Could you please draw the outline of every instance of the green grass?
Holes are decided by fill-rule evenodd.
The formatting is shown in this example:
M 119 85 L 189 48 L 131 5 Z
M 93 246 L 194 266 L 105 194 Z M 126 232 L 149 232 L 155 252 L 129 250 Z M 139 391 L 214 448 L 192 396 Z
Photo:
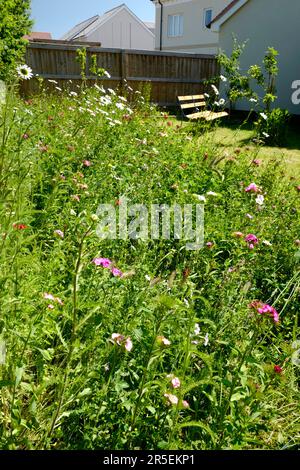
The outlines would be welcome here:
M 99 87 L 70 94 L 66 91 L 54 97 L 41 88 L 41 94 L 26 102 L 9 92 L 0 117 L 0 264 L 0 389 L 0 449 L 17 449 L 292 449 L 299 447 L 299 330 L 298 326 L 300 278 L 299 261 L 299 175 L 294 181 L 284 177 L 287 173 L 278 149 L 260 148 L 248 142 L 252 130 L 223 125 L 207 133 L 165 118 L 137 94 L 132 95 L 130 104 L 112 93 L 107 94 Z M 205 205 L 204 246 L 198 250 L 187 250 L 185 239 L 98 238 L 99 204 L 111 204 L 118 214 L 124 199 L 149 208 L 151 204 Z M 263 166 L 253 165 L 253 159 L 265 154 Z M 245 191 L 252 182 L 257 192 Z

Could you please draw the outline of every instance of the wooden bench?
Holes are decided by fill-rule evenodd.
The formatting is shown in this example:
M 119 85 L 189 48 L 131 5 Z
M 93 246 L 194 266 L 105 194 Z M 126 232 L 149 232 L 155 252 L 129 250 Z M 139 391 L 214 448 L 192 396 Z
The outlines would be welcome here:
M 203 119 L 207 121 L 212 121 L 224 117 L 228 116 L 228 113 L 224 111 L 220 112 L 216 112 L 205 110 L 200 111 L 200 109 L 206 108 L 206 103 L 204 95 L 188 95 L 186 96 L 178 96 L 178 100 L 182 114 L 186 118 L 190 120 Z

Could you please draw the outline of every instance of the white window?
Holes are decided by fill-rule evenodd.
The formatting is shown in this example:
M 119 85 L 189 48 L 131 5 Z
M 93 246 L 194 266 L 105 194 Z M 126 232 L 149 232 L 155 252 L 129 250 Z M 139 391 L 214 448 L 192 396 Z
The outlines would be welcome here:
M 203 22 L 203 26 L 207 28 L 211 22 L 213 18 L 213 10 L 211 9 L 205 9 L 204 11 Z
M 182 14 L 179 14 L 175 15 L 168 15 L 168 36 L 170 37 L 174 37 L 183 36 L 183 16 Z

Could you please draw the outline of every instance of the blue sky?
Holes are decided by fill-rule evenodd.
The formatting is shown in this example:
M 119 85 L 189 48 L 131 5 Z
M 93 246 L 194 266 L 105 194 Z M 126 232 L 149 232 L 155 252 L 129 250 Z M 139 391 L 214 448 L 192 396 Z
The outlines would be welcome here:
M 31 5 L 32 17 L 35 22 L 33 27 L 33 31 L 46 31 L 51 32 L 54 39 L 60 38 L 64 33 L 70 29 L 76 24 L 96 14 L 102 14 L 106 11 L 119 5 L 125 3 L 141 20 L 148 21 L 154 21 L 155 15 L 155 8 L 150 0 L 62 0 L 31 0 Z

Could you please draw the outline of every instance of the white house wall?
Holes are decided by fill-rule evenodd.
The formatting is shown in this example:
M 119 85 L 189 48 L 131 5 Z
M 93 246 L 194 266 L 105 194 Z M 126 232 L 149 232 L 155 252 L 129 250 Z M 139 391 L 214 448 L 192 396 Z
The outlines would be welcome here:
M 154 36 L 137 20 L 125 10 L 121 10 L 97 29 L 89 34 L 84 40 L 95 42 L 101 42 L 102 47 L 107 48 L 120 48 L 127 49 L 150 50 L 154 50 Z
M 246 48 L 241 58 L 241 67 L 242 71 L 248 70 L 249 66 L 255 64 L 261 64 L 263 58 L 268 47 L 273 47 L 278 51 L 279 73 L 276 85 L 278 98 L 275 103 L 276 107 L 288 109 L 292 114 L 300 114 L 300 104 L 293 104 L 291 97 L 293 92 L 292 83 L 300 79 L 300 0 L 249 0 L 237 13 L 230 18 L 220 27 L 219 38 L 220 48 L 228 54 L 232 52 L 232 34 L 235 34 L 239 42 L 248 41 Z M 249 110 L 249 103 L 245 101 L 238 104 L 238 109 Z
M 212 32 L 204 26 L 203 22 L 205 9 L 213 8 L 213 12 L 212 16 L 214 17 L 230 3 L 230 0 L 164 0 L 163 5 L 162 50 L 169 51 L 210 54 L 215 54 L 218 49 L 218 35 Z M 168 37 L 168 15 L 183 14 L 183 35 L 180 37 Z M 160 6 L 156 3 L 156 37 L 155 48 L 159 50 L 160 44 L 160 40 L 159 36 L 160 28 Z

